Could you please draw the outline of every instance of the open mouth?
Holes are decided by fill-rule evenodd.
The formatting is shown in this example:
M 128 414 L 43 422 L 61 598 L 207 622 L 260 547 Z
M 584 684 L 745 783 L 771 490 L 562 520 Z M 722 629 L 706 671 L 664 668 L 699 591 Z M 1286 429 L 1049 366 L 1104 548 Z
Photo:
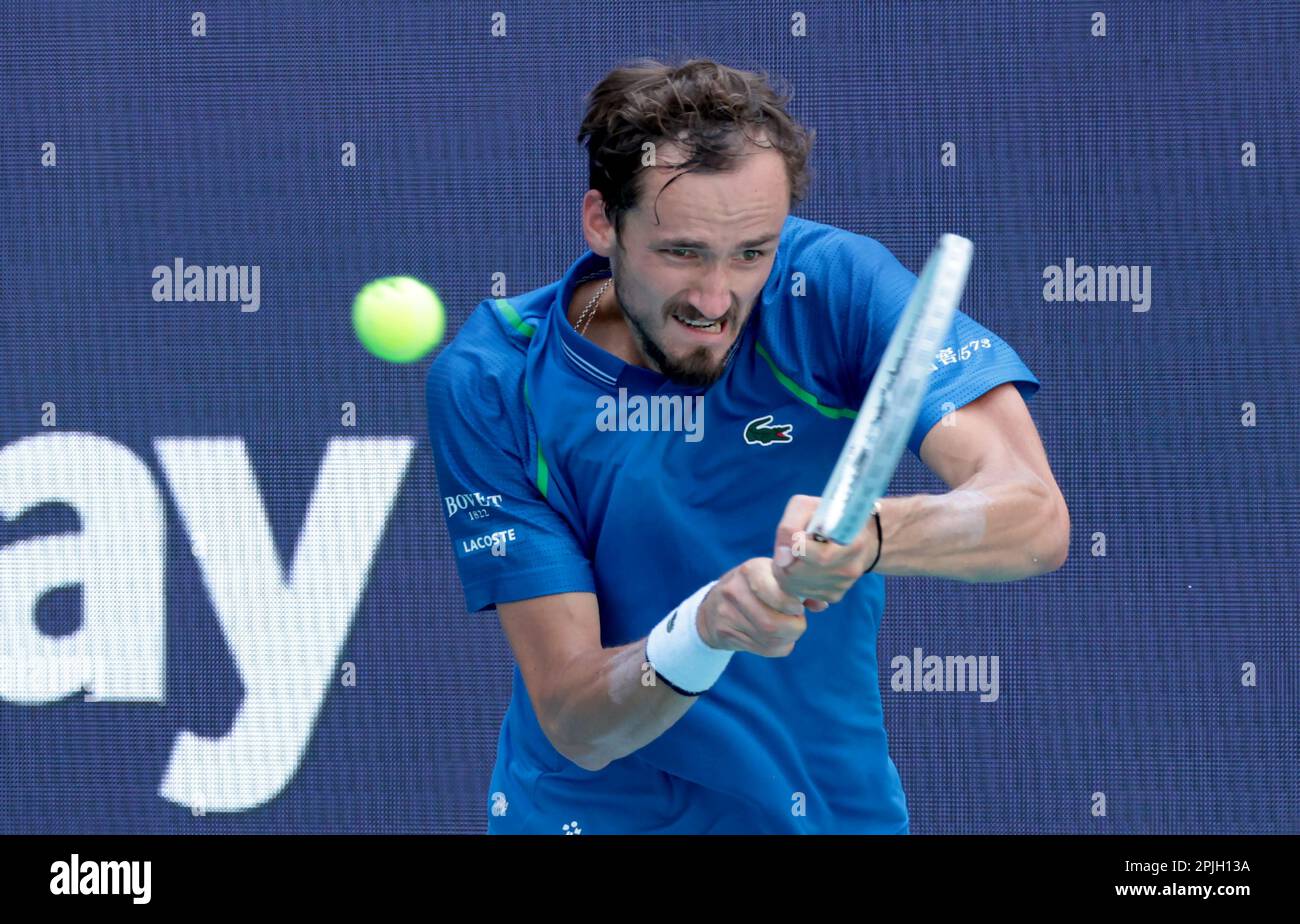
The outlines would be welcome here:
M 726 326 L 726 317 L 712 321 L 702 319 L 695 321 L 689 321 L 674 313 L 672 316 L 680 325 L 693 332 L 701 334 L 721 334 Z

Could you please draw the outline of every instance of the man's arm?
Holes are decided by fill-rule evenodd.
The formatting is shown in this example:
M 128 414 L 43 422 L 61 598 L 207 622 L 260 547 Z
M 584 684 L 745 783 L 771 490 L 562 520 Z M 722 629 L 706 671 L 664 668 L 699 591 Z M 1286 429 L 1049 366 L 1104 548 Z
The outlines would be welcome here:
M 656 674 L 645 661 L 646 638 L 608 650 L 601 645 L 598 602 L 593 593 L 574 591 L 497 604 L 500 620 L 515 656 L 542 729 L 556 750 L 586 770 L 595 771 L 657 739 L 691 707 L 697 697 L 678 694 L 666 683 L 651 683 Z M 754 558 L 728 571 L 704 598 L 695 620 L 702 642 L 717 650 L 748 651 L 768 657 L 787 656 L 807 626 L 800 600 L 782 593 L 772 574 L 770 559 Z
M 797 532 L 806 528 L 820 499 L 796 495 L 790 502 L 777 532 L 777 574 L 782 587 L 789 592 L 837 602 L 881 551 L 874 571 L 897 575 L 930 575 L 971 582 L 1011 581 L 1049 572 L 1062 566 L 1068 554 L 1070 520 L 1067 506 L 1055 481 L 1036 428 L 1024 402 L 1013 383 L 1002 383 L 956 411 L 951 427 L 941 422 L 930 429 L 920 446 L 920 459 L 953 489 L 945 494 L 890 497 L 879 502 L 882 539 L 878 541 L 872 520 L 850 546 L 794 541 Z M 781 547 L 799 546 L 805 553 L 793 559 Z
M 660 736 L 694 704 L 696 698 L 679 695 L 666 684 L 642 685 L 646 675 L 644 638 L 617 648 L 601 648 L 597 599 L 593 593 L 563 593 L 496 605 L 501 623 L 516 658 L 541 727 L 556 750 L 588 771 L 600 770 L 620 751 L 628 752 Z M 621 747 L 611 740 L 618 732 L 633 748 Z
M 921 443 L 919 455 L 924 463 L 951 487 L 949 493 L 895 498 L 883 501 L 881 519 L 885 535 L 880 570 L 894 574 L 930 574 L 972 582 L 1015 580 L 1057 570 L 1068 557 L 1070 522 L 1068 508 L 1049 465 L 1038 431 L 1016 386 L 1007 381 L 957 410 L 951 426 L 934 425 Z

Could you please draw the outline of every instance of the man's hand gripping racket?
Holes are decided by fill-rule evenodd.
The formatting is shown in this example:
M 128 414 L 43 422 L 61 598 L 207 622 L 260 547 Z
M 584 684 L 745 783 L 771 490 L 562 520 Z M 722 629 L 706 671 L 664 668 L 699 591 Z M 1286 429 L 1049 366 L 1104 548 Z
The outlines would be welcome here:
M 880 549 L 875 527 L 865 528 L 876 504 L 885 492 L 915 424 L 926 389 L 934 355 L 949 330 L 966 283 L 973 247 L 969 239 L 945 233 L 928 259 L 869 386 L 859 412 L 821 498 L 799 495 L 792 496 L 778 529 L 772 570 L 780 587 L 789 594 L 810 601 L 838 602 L 869 566 Z

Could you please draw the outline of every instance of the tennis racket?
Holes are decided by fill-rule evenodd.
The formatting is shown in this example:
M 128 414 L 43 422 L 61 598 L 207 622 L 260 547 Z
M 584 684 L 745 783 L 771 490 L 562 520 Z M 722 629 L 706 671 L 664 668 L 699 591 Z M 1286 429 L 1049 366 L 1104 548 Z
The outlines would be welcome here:
M 861 530 L 874 507 L 887 488 L 918 415 L 936 350 L 949 330 L 967 279 L 973 248 L 970 240 L 954 234 L 944 234 L 928 259 L 877 368 L 853 426 L 807 530 L 815 539 L 850 544 Z

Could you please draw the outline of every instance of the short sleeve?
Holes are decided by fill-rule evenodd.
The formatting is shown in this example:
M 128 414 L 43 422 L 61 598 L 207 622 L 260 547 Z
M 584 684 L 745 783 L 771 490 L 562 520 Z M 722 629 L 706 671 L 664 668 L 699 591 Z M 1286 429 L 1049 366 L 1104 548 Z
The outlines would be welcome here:
M 1038 391 L 1039 381 L 1008 342 L 958 308 L 954 313 L 952 325 L 932 360 L 929 383 L 916 422 L 908 440 L 908 448 L 919 457 L 921 443 L 938 420 L 1000 384 L 1013 382 L 1026 402 Z M 846 300 L 851 312 L 846 339 L 852 346 L 848 354 L 848 388 L 859 404 L 868 388 L 896 326 L 917 283 L 917 275 L 905 268 L 889 250 L 873 239 L 858 235 L 849 250 L 851 265 L 846 269 L 853 294 Z
M 469 612 L 483 611 L 498 603 L 563 592 L 595 590 L 591 565 L 565 518 L 546 501 L 533 478 L 539 467 L 528 451 L 527 409 L 521 396 L 514 402 L 507 367 L 487 351 L 462 350 L 454 342 L 435 360 L 426 380 L 428 426 L 438 484 L 439 505 L 446 523 Z

